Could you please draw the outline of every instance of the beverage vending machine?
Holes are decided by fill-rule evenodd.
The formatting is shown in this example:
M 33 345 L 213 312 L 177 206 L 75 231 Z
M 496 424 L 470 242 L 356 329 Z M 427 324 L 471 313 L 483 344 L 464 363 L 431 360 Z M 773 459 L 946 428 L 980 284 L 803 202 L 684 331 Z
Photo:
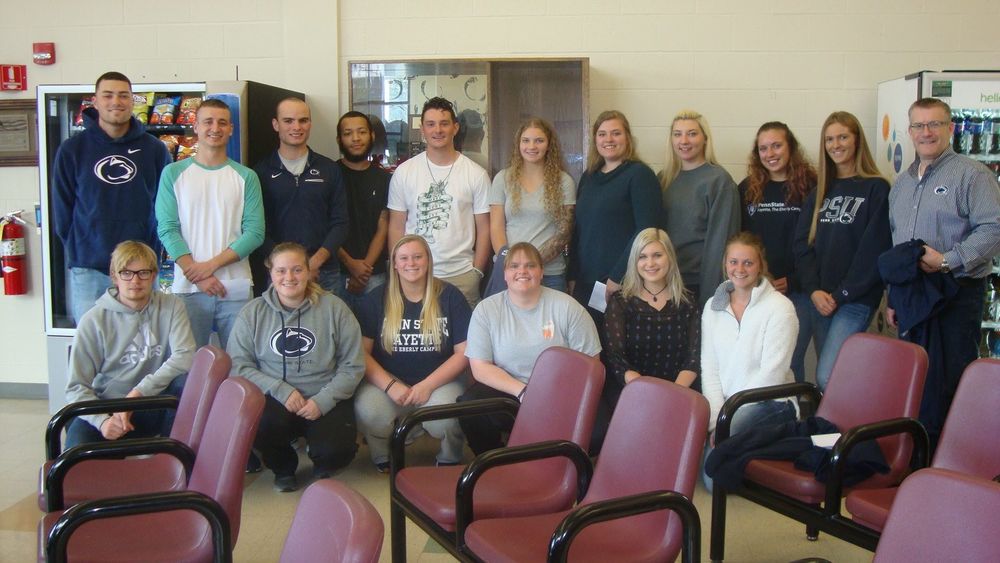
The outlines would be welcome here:
M 918 98 L 935 97 L 949 104 L 952 110 L 951 122 L 954 126 L 951 145 L 954 151 L 981 162 L 1000 177 L 1000 70 L 977 71 L 923 71 L 880 83 L 877 89 L 877 114 L 875 158 L 883 174 L 891 181 L 914 161 L 915 153 L 908 134 L 908 107 Z M 1000 265 L 996 261 L 987 285 L 986 306 L 982 323 L 981 355 L 985 357 L 1000 357 Z

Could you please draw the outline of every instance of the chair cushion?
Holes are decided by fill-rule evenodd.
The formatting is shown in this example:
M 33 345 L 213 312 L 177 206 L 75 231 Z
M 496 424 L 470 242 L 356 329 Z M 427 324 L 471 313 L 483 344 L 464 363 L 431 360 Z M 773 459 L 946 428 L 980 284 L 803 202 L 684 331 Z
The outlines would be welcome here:
M 68 552 L 73 562 L 132 562 L 139 561 L 210 562 L 213 558 L 211 528 L 201 515 L 189 510 L 173 511 L 91 521 L 77 528 L 70 539 Z M 45 515 L 39 524 L 38 562 L 45 561 L 45 546 L 49 532 L 62 513 L 54 512 Z
M 745 472 L 745 478 L 753 482 L 808 504 L 821 504 L 825 499 L 825 484 L 817 481 L 813 473 L 796 469 L 791 461 L 763 460 L 752 460 L 747 466 Z M 894 474 L 890 473 L 886 475 L 877 474 L 853 487 L 844 489 L 845 494 L 851 490 L 891 487 L 899 481 Z
M 853 491 L 846 497 L 845 506 L 850 513 L 853 520 L 865 526 L 878 531 L 883 529 L 893 502 L 899 488 L 884 488 Z
M 564 472 L 565 464 L 562 460 L 542 460 L 495 468 L 489 471 L 478 481 L 474 498 L 474 508 L 475 518 L 498 518 L 564 510 L 575 502 L 575 478 L 566 478 L 566 474 L 575 475 L 575 472 Z M 456 485 L 464 467 L 433 467 L 419 466 L 405 468 L 396 475 L 396 487 L 399 493 L 445 530 L 453 531 L 455 524 L 455 503 Z
M 649 562 L 672 561 L 681 550 L 680 524 L 674 515 L 673 532 L 668 543 L 650 541 L 647 526 L 636 526 L 636 520 L 655 515 L 643 515 L 599 523 L 586 528 L 573 541 L 569 559 L 575 563 L 582 562 L 603 563 L 609 561 Z M 477 520 L 471 524 L 466 533 L 467 547 L 482 560 L 492 562 L 514 562 L 545 561 L 552 533 L 569 511 L 562 511 L 557 513 L 514 518 Z
M 88 460 L 73 467 L 68 473 L 64 482 L 64 505 L 68 507 L 83 501 L 152 492 L 165 492 L 182 490 L 187 486 L 183 466 L 176 458 L 162 453 L 149 457 L 108 460 Z M 46 511 L 46 501 L 44 491 L 44 478 L 52 462 L 46 462 L 40 471 L 38 501 L 40 510 Z

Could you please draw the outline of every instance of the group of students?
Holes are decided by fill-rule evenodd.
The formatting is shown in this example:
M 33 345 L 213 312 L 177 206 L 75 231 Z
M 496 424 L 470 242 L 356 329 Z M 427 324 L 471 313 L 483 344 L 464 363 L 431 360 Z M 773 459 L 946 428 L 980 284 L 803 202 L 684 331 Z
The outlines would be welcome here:
M 744 389 L 804 379 L 804 355 L 811 337 L 818 353 L 817 382 L 824 388 L 841 343 L 868 325 L 884 290 L 874 262 L 891 244 L 887 204 L 889 185 L 877 172 L 859 121 L 847 112 L 835 112 L 823 123 L 818 171 L 812 167 L 791 131 L 779 121 L 761 125 L 750 153 L 747 178 L 738 186 L 714 158 L 712 133 L 703 115 L 687 110 L 673 118 L 665 167 L 658 176 L 638 159 L 628 120 L 618 111 L 598 115 L 592 131 L 588 166 L 577 187 L 566 172 L 555 129 L 543 119 L 527 119 L 516 132 L 510 165 L 495 176 L 489 195 L 489 232 L 503 289 L 471 307 L 462 291 L 434 276 L 432 248 L 418 233 L 402 236 L 390 247 L 386 281 L 351 308 L 315 283 L 308 251 L 298 243 L 277 243 L 266 258 L 271 287 L 240 310 L 227 343 L 236 373 L 256 383 L 269 396 L 255 444 L 281 491 L 295 490 L 298 456 L 289 441 L 304 434 L 316 476 L 325 478 L 354 458 L 360 429 L 378 471 L 388 471 L 388 443 L 395 417 L 417 407 L 496 396 L 522 397 L 536 358 L 545 348 L 562 345 L 602 359 L 609 370 L 602 406 L 606 422 L 623 387 L 641 375 L 701 388 L 710 403 L 713 421 L 726 398 Z M 162 393 L 174 376 L 189 369 L 194 346 L 181 305 L 154 290 L 157 256 L 144 244 L 129 240 L 113 251 L 110 274 L 113 286 L 97 305 L 133 323 L 163 322 L 153 308 L 170 311 L 170 343 L 144 343 L 144 350 L 160 350 L 152 365 L 131 366 L 134 377 L 145 373 L 142 394 Z M 459 464 L 466 441 L 476 454 L 500 446 L 511 421 L 498 416 L 427 422 L 422 429 L 441 442 L 438 464 Z M 796 416 L 795 404 L 778 401 L 741 409 L 732 429 Z M 91 439 L 116 438 L 135 427 L 127 412 L 89 423 L 100 431 L 66 440 L 69 445 Z M 92 338 L 108 347 L 123 320 L 80 323 L 77 342 Z M 103 392 L 108 384 L 123 381 L 113 366 L 97 364 L 98 380 L 70 379 L 70 399 L 84 386 Z M 605 297 L 605 312 L 589 306 L 594 295 Z M 597 429 L 591 451 L 598 453 L 602 431 Z

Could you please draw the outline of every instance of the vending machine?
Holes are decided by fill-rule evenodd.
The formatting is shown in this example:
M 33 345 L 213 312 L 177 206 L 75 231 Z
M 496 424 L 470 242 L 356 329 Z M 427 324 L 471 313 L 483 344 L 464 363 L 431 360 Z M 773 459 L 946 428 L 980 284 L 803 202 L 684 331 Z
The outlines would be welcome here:
M 250 81 L 133 84 L 133 115 L 143 123 L 147 133 L 162 140 L 175 160 L 190 157 L 196 149 L 193 128 L 194 110 L 202 99 L 215 98 L 223 100 L 232 109 L 234 132 L 227 149 L 231 158 L 251 167 L 277 148 L 277 138 L 271 124 L 276 104 L 286 97 L 306 98 L 302 93 Z M 93 103 L 94 87 L 91 83 L 71 85 L 39 85 L 37 91 L 39 166 L 43 272 L 44 316 L 47 341 L 49 404 L 52 413 L 64 404 L 69 352 L 75 330 L 75 324 L 66 302 L 67 272 L 62 244 L 52 223 L 51 172 L 59 145 L 68 138 L 85 130 L 81 111 Z

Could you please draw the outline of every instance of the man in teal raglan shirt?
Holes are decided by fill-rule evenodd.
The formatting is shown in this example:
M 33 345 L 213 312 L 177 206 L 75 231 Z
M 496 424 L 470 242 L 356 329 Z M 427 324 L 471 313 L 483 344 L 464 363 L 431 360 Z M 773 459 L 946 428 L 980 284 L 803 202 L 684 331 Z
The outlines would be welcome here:
M 260 184 L 256 173 L 227 157 L 226 147 L 233 130 L 231 111 L 223 101 L 207 98 L 198 109 L 194 129 L 198 139 L 198 151 L 192 158 L 171 164 L 163 171 L 156 200 L 156 212 L 159 238 L 175 262 L 175 274 L 172 291 L 184 300 L 197 347 L 208 343 L 213 327 L 218 333 L 221 346 L 225 347 L 236 316 L 251 297 L 251 272 L 247 256 L 262 243 L 264 235 L 264 217 Z

